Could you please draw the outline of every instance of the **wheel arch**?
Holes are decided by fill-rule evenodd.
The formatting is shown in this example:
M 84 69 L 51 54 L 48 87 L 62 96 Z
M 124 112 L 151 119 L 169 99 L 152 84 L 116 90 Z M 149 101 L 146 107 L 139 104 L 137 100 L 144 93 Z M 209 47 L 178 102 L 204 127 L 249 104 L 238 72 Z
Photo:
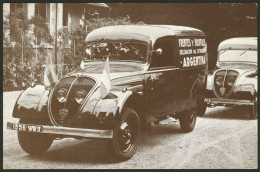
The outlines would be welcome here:
M 145 116 L 145 106 L 143 100 L 142 102 L 142 97 L 137 93 L 136 92 L 132 92 L 132 93 L 125 101 L 123 105 L 121 105 L 121 111 L 119 111 L 121 114 L 122 109 L 127 107 L 130 108 L 131 108 L 136 111 L 139 117 L 141 125 L 142 126 L 144 125 L 146 121 Z

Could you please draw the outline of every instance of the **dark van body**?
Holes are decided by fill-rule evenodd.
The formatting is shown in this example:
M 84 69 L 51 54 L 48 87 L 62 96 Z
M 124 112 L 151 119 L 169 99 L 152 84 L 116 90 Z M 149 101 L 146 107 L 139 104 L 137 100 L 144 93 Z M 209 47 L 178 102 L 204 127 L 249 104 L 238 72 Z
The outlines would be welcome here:
M 86 41 L 88 45 L 86 49 L 86 55 L 83 59 L 84 66 L 60 79 L 50 90 L 41 85 L 25 90 L 18 99 L 13 112 L 13 117 L 21 119 L 21 124 L 8 123 L 8 129 L 17 129 L 19 133 L 30 135 L 32 131 L 22 128 L 27 126 L 22 124 L 30 124 L 40 126 L 39 136 L 45 133 L 47 137 L 52 139 L 65 137 L 86 138 L 106 138 L 111 140 L 110 147 L 115 156 L 124 159 L 130 158 L 136 150 L 136 143 L 139 133 L 139 129 L 148 129 L 151 123 L 157 124 L 162 120 L 172 117 L 180 120 L 181 128 L 186 132 L 192 131 L 195 125 L 198 108 L 204 99 L 204 91 L 206 87 L 207 69 L 207 47 L 205 35 L 202 31 L 190 27 L 163 25 L 133 25 L 129 26 L 114 26 L 104 27 L 93 31 L 87 36 Z M 109 59 L 109 73 L 110 87 L 109 92 L 103 96 L 103 88 L 105 59 Z M 36 153 L 24 144 L 21 138 L 19 142 L 25 151 L 31 154 Z M 77 96 L 84 94 L 84 99 L 80 104 Z M 48 149 L 52 142 L 44 147 L 43 151 Z M 60 98 L 64 92 L 64 99 Z

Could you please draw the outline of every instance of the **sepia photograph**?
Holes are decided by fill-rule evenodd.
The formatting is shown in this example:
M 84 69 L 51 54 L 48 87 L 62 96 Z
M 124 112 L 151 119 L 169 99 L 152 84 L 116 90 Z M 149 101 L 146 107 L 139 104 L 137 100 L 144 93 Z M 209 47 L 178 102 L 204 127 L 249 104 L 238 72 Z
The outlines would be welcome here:
M 3 13 L 2 25 L 3 29 L 2 69 L 3 97 L 3 169 L 258 169 L 258 11 L 258 3 L 244 2 L 181 3 L 172 1 L 165 3 L 32 3 L 2 3 Z

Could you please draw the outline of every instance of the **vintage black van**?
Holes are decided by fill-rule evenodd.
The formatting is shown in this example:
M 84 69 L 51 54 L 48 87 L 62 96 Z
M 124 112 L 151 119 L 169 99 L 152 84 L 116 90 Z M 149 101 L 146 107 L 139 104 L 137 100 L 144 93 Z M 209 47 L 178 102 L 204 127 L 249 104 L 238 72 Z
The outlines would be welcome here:
M 251 119 L 257 119 L 258 115 L 258 106 L 257 102 L 258 90 L 257 82 L 258 82 L 257 47 L 257 37 L 239 37 L 237 38 L 231 38 L 223 41 L 219 44 L 218 49 L 218 57 L 216 65 L 216 69 L 213 74 L 208 76 L 208 82 L 206 90 L 206 94 L 205 103 L 209 106 L 213 107 L 216 106 L 243 106 L 247 108 Z
M 86 38 L 86 53 L 82 60 L 80 68 L 62 78 L 48 88 L 43 85 L 39 85 L 27 89 L 21 94 L 16 103 L 13 112 L 13 117 L 21 119 L 19 124 L 7 122 L 7 129 L 18 130 L 18 140 L 24 151 L 30 154 L 37 154 L 46 151 L 55 139 L 68 137 L 79 138 L 93 138 L 108 139 L 109 150 L 118 158 L 122 160 L 129 159 L 136 151 L 136 141 L 141 130 L 151 127 L 151 123 L 158 124 L 163 120 L 171 118 L 179 119 L 181 128 L 184 132 L 191 132 L 194 128 L 199 107 L 204 100 L 204 94 L 206 86 L 207 70 L 207 45 L 205 35 L 202 31 L 188 27 L 165 25 L 126 25 L 122 26 L 110 26 L 97 29 L 88 34 Z

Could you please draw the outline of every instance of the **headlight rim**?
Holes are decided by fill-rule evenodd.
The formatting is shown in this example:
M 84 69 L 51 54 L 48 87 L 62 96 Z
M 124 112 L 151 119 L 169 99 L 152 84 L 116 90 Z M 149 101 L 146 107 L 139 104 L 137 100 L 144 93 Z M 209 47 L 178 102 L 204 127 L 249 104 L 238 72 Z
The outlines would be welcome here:
M 224 77 L 222 76 L 217 76 L 215 82 L 218 86 L 221 86 L 222 85 L 224 81 Z M 220 78 L 222 79 L 221 83 L 218 82 L 219 77 Z
M 57 100 L 61 103 L 64 103 L 66 100 L 66 98 L 68 91 L 66 88 L 62 88 L 58 89 L 58 90 L 56 94 L 56 96 Z M 64 97 L 63 95 L 64 99 L 63 100 L 59 100 L 61 99 L 57 97 L 60 96 L 59 90 L 60 91 L 64 91 Z
M 233 86 L 236 80 L 236 78 L 232 76 L 231 76 L 227 78 L 226 82 L 229 86 Z M 233 79 L 233 83 L 231 85 L 229 81 L 232 77 Z
M 82 104 L 85 99 L 87 95 L 87 92 L 85 90 L 81 89 L 80 89 L 76 91 L 74 99 L 75 99 L 75 100 L 78 104 Z M 84 92 L 83 95 L 84 96 L 82 96 L 80 101 L 76 99 L 78 98 L 77 95 L 80 91 Z

